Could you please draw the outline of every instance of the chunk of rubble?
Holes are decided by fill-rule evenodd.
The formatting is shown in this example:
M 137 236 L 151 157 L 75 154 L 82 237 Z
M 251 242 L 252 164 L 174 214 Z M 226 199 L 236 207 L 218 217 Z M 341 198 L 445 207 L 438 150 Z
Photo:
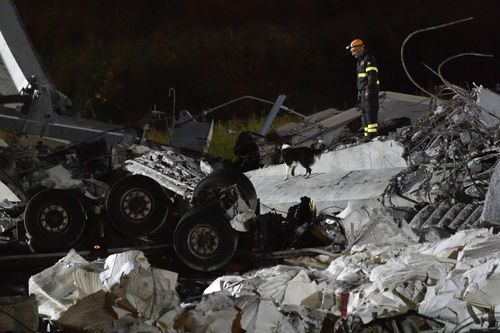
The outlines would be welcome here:
M 169 190 L 183 197 L 190 199 L 196 186 L 212 169 L 204 162 L 202 163 L 188 156 L 177 153 L 173 148 L 165 147 L 165 150 L 152 150 L 138 157 L 125 161 L 123 168 L 133 174 L 140 174 L 150 177 Z
M 39 304 L 39 313 L 60 322 L 61 326 L 94 331 L 105 331 L 113 327 L 114 320 L 130 316 L 153 322 L 169 311 L 176 308 L 179 304 L 179 298 L 175 289 L 177 282 L 177 273 L 151 267 L 144 255 L 141 251 L 129 251 L 109 256 L 105 261 L 88 262 L 73 250 L 53 266 L 31 277 L 29 281 L 29 292 L 37 297 Z
M 498 204 L 500 201 L 500 163 L 497 163 L 489 184 L 488 190 L 485 197 L 484 207 L 482 211 L 480 219 L 483 224 L 494 225 L 500 225 L 500 205 Z

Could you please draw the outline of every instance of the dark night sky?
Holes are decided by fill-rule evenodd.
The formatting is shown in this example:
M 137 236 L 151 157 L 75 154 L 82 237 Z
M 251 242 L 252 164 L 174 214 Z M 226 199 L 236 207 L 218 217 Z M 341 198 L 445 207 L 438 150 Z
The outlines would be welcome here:
M 440 83 L 421 63 L 436 67 L 445 58 L 461 52 L 494 53 L 495 59 L 463 58 L 449 64 L 444 71 L 449 80 L 463 86 L 477 82 L 492 88 L 500 79 L 500 49 L 499 0 L 457 0 L 369 1 L 309 0 L 197 1 L 193 0 L 177 1 L 29 0 L 15 0 L 21 17 L 46 69 L 58 88 L 83 109 L 89 100 L 101 118 L 110 118 L 117 122 L 127 122 L 146 112 L 155 104 L 166 111 L 169 107 L 168 88 L 173 87 L 177 90 L 177 108 L 185 108 L 195 113 L 245 94 L 273 100 L 281 93 L 288 95 L 285 104 L 304 114 L 332 107 L 344 109 L 354 104 L 354 61 L 344 46 L 355 37 L 364 38 L 379 64 L 382 90 L 419 93 L 405 75 L 400 62 L 400 46 L 407 35 L 415 30 L 471 16 L 476 17 L 473 21 L 416 36 L 407 46 L 407 61 L 416 80 L 428 88 Z M 260 105 L 236 105 L 226 112 L 239 117 L 251 108 L 268 108 Z

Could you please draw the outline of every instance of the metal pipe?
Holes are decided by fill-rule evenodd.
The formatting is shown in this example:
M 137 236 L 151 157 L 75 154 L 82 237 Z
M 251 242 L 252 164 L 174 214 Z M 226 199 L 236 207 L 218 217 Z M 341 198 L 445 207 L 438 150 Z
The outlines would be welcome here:
M 274 102 L 248 95 L 240 97 L 239 97 L 229 101 L 217 106 L 204 111 L 203 110 L 203 115 L 205 116 L 221 108 L 234 103 L 241 100 L 248 99 L 254 100 L 273 105 L 276 103 Z M 307 116 L 306 116 L 291 109 L 283 105 L 279 108 L 287 112 L 303 118 L 303 119 L 307 119 Z

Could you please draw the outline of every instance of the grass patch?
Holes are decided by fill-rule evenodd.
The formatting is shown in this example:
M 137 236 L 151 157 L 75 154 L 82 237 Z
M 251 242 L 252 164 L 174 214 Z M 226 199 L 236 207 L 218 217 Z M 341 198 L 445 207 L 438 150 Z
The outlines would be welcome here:
M 243 131 L 259 132 L 267 116 L 268 115 L 253 113 L 246 119 L 215 120 L 213 134 L 208 153 L 212 155 L 230 159 L 234 158 L 233 151 L 233 147 L 239 133 Z M 146 138 L 151 141 L 160 144 L 164 144 L 169 141 L 169 130 L 167 129 L 160 130 L 152 128 L 146 132 Z M 286 114 L 276 116 L 271 126 L 270 130 L 278 128 L 287 123 L 294 122 L 302 122 L 302 118 L 287 114 Z
M 227 159 L 231 159 L 234 157 L 233 152 L 233 147 L 239 133 L 243 131 L 249 131 L 258 133 L 267 116 L 268 115 L 259 115 L 252 113 L 248 119 L 233 119 L 225 121 L 217 120 L 214 124 L 214 130 L 212 140 L 209 149 L 209 153 L 213 155 L 223 157 Z M 299 117 L 285 114 L 286 115 L 278 115 L 274 120 L 271 126 L 271 130 L 280 127 L 285 124 L 291 122 L 300 122 L 303 120 Z

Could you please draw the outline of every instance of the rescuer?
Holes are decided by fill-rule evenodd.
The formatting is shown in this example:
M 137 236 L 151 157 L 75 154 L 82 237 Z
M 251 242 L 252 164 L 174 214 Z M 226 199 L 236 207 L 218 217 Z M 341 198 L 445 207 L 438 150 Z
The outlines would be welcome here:
M 374 57 L 367 52 L 366 44 L 360 39 L 355 39 L 346 47 L 357 60 L 357 96 L 358 104 L 361 110 L 361 117 L 364 130 L 364 135 L 366 139 L 371 139 L 377 136 L 378 126 L 378 112 L 379 108 L 378 95 L 379 91 L 378 68 Z

